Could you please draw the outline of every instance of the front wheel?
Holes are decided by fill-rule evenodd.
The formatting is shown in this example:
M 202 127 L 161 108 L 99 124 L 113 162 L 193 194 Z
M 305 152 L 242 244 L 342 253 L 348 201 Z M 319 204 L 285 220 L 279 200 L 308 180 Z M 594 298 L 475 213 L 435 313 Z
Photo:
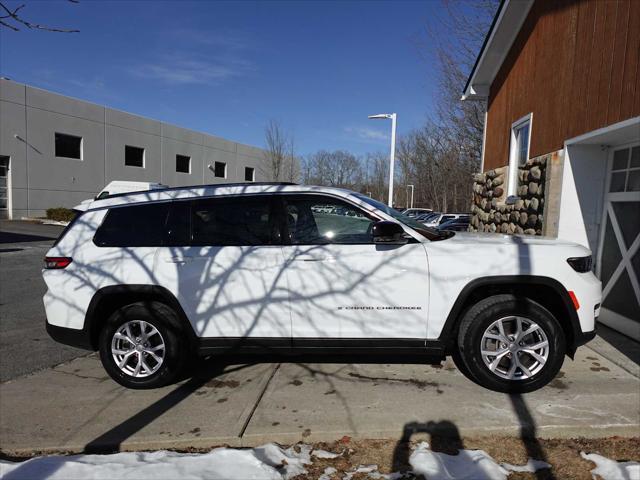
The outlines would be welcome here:
M 115 381 L 128 388 L 139 389 L 156 388 L 172 383 L 182 371 L 187 357 L 187 344 L 174 311 L 167 306 L 157 302 L 136 303 L 120 308 L 108 319 L 100 334 L 99 343 L 100 358 L 106 371 Z
M 510 295 L 496 295 L 480 301 L 466 312 L 461 323 L 458 336 L 458 348 L 460 356 L 467 368 L 467 375 L 478 384 L 495 391 L 511 393 L 524 393 L 536 390 L 544 386 L 554 378 L 562 366 L 565 353 L 565 339 L 563 330 L 552 314 L 538 303 L 525 297 Z

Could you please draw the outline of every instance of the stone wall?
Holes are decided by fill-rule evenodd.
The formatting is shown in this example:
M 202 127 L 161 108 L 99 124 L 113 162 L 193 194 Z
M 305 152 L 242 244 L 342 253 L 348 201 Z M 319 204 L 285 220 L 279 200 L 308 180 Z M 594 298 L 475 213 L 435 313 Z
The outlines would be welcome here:
M 528 160 L 524 166 L 519 168 L 518 175 L 519 185 L 516 192 L 517 196 L 507 199 L 506 193 L 509 174 L 507 166 L 494 169 L 474 176 L 472 215 L 469 231 L 478 232 L 494 232 L 512 234 L 542 235 L 544 228 L 544 208 L 545 202 L 547 155 Z

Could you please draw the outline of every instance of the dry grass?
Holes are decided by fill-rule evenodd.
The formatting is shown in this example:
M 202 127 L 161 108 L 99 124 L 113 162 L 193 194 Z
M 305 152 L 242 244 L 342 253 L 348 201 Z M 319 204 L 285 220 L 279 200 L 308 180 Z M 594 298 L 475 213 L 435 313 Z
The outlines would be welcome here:
M 579 452 L 596 453 L 618 461 L 640 461 L 640 438 L 625 438 L 617 437 L 594 439 L 567 439 L 533 440 L 524 442 L 516 437 L 492 437 L 470 438 L 463 440 L 452 438 L 432 438 L 428 440 L 432 450 L 454 455 L 459 447 L 484 450 L 499 463 L 525 464 L 530 456 L 545 461 L 552 465 L 552 470 L 540 470 L 536 474 L 526 473 L 511 473 L 509 479 L 578 479 L 591 480 L 590 470 L 596 468 L 594 464 L 581 458 Z M 338 442 L 314 444 L 314 448 L 343 454 L 335 459 L 314 459 L 313 464 L 307 467 L 308 473 L 295 480 L 317 479 L 327 467 L 333 467 L 338 471 L 331 478 L 342 479 L 345 473 L 352 471 L 360 465 L 377 465 L 379 473 L 404 472 L 411 470 L 407 460 L 417 442 L 405 444 L 387 440 L 353 440 L 346 438 Z M 367 474 L 355 474 L 353 480 L 367 479 Z

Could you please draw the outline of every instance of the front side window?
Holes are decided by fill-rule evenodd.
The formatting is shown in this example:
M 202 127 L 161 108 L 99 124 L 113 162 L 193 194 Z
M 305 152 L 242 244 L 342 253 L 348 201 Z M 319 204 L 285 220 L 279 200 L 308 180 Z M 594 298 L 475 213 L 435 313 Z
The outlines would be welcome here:
M 373 243 L 372 233 L 372 226 L 375 220 L 370 217 L 357 207 L 336 199 L 315 195 L 292 195 L 285 197 L 285 211 L 288 236 L 290 243 L 302 245 L 331 244 L 366 244 Z
M 58 157 L 82 160 L 82 137 L 56 132 L 55 135 L 55 156 Z
M 271 202 L 266 197 L 255 197 L 213 198 L 193 202 L 191 212 L 192 244 L 203 246 L 253 246 L 279 244 L 280 240 L 278 226 L 272 213 Z
M 524 166 L 529 158 L 530 134 L 532 113 L 515 122 L 512 126 L 510 144 L 509 172 L 508 196 L 516 195 L 519 182 L 518 169 Z
M 125 165 L 135 167 L 144 168 L 144 162 L 145 152 L 144 148 L 133 146 L 125 145 Z

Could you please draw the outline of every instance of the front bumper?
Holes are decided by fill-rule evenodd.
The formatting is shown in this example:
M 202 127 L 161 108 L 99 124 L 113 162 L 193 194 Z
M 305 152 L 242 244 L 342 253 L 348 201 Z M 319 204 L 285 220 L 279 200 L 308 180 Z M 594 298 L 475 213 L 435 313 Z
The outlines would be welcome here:
M 574 340 L 574 350 L 583 345 L 584 345 L 594 339 L 596 335 L 596 329 L 595 327 L 593 331 L 585 332 L 583 332 L 577 336 Z

